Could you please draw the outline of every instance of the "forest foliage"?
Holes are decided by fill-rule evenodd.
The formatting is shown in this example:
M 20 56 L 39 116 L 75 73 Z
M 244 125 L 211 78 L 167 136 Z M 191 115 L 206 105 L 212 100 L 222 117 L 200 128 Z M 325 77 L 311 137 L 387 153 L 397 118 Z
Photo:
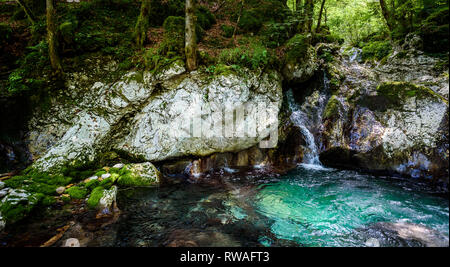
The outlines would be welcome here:
M 334 42 L 343 45 L 361 47 L 365 60 L 380 60 L 390 54 L 394 46 L 399 48 L 408 34 L 413 33 L 423 38 L 423 51 L 436 54 L 448 54 L 448 0 L 210 0 L 196 0 L 195 4 L 194 47 L 196 65 L 207 70 L 223 70 L 226 65 L 234 69 L 245 67 L 252 69 L 279 68 L 283 63 L 285 55 L 301 55 L 302 48 L 321 42 Z M 46 88 L 61 88 L 60 77 L 51 59 L 53 54 L 61 59 L 61 70 L 67 72 L 76 70 L 86 57 L 96 54 L 111 57 L 119 62 L 119 69 L 142 68 L 157 70 L 177 60 L 187 61 L 185 36 L 186 20 L 185 0 L 82 0 L 78 2 L 69 2 L 49 0 L 22 0 L 14 2 L 2 0 L 0 7 L 0 29 L 1 69 L 0 94 L 4 96 L 30 93 L 35 94 Z M 54 30 L 49 29 L 48 1 L 53 2 L 55 7 Z M 50 39 L 49 31 L 55 31 L 56 41 Z M 303 43 L 294 47 L 290 44 L 297 43 L 299 39 Z

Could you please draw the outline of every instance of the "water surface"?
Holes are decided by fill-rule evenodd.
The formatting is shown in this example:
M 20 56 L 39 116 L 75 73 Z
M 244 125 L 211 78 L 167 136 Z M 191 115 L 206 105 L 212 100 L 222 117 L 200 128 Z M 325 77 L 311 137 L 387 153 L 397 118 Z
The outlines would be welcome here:
M 217 182 L 213 185 L 205 185 L 184 183 L 165 188 L 123 190 L 119 194 L 119 205 L 123 213 L 119 221 L 114 243 L 102 245 L 127 246 L 363 246 L 376 244 L 382 246 L 420 246 L 438 244 L 448 244 L 449 226 L 449 199 L 434 193 L 427 185 L 401 179 L 377 177 L 352 171 L 329 169 L 318 166 L 303 165 L 283 176 L 268 176 L 256 178 L 251 175 L 238 173 L 225 177 L 225 171 L 216 175 Z

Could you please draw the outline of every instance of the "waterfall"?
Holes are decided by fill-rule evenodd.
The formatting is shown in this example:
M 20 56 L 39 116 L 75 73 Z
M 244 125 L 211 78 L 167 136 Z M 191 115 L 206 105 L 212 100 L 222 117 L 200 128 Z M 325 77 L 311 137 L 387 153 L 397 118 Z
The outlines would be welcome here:
M 322 113 L 329 98 L 329 80 L 324 71 L 323 76 L 323 83 L 321 88 L 314 89 L 310 96 L 306 96 L 302 104 L 299 104 L 295 102 L 292 89 L 289 89 L 286 94 L 288 105 L 291 112 L 290 120 L 298 127 L 304 137 L 306 144 L 303 160 L 303 164 L 307 165 L 311 168 L 322 168 L 322 165 L 319 159 L 319 150 L 316 144 L 313 132 L 321 127 L 322 127 Z
M 295 101 L 293 95 L 292 89 L 287 90 L 287 96 L 289 108 L 292 112 L 290 118 L 293 123 L 298 127 L 299 127 L 305 139 L 307 150 L 304 154 L 304 158 L 303 159 L 304 163 L 308 164 L 317 165 L 321 165 L 318 154 L 317 146 L 316 146 L 313 134 L 310 131 L 306 126 L 309 120 L 307 115 Z
M 353 54 L 349 57 L 349 61 L 352 62 L 356 60 L 358 61 L 356 62 L 360 62 L 361 60 L 361 54 L 362 50 L 358 48 L 353 47 L 349 52 Z

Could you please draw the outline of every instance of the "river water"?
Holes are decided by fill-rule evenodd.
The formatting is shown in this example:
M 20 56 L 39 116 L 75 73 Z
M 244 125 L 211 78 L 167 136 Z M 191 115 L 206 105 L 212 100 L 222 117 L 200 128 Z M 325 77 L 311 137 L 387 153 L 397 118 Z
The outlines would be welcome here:
M 256 178 L 242 173 L 229 176 L 216 175 L 215 179 L 221 181 L 213 185 L 181 183 L 175 186 L 121 191 L 118 200 L 123 213 L 116 226 L 114 242 L 100 245 L 115 246 L 437 246 L 448 245 L 449 227 L 449 202 L 447 197 L 434 193 L 426 185 L 401 179 L 373 176 L 352 171 L 329 169 L 320 166 L 300 165 L 297 169 L 282 176 L 269 176 Z

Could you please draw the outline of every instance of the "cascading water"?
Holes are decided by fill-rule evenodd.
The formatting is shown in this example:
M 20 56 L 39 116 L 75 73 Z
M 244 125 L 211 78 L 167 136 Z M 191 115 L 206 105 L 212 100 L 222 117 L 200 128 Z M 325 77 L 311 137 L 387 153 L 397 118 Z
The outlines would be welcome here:
M 292 112 L 290 118 L 294 125 L 300 128 L 301 132 L 305 139 L 306 145 L 306 149 L 303 160 L 304 164 L 321 166 L 318 150 L 313 133 L 310 129 L 320 126 L 322 119 L 322 113 L 325 105 L 328 98 L 326 93 L 328 90 L 329 82 L 325 73 L 324 73 L 322 90 L 315 90 L 310 96 L 306 97 L 304 102 L 301 106 L 295 102 L 292 89 L 289 89 L 286 94 L 288 102 L 289 108 Z
M 350 51 L 351 55 L 349 58 L 350 63 L 351 62 L 354 62 L 356 60 L 358 62 L 360 62 L 362 58 L 361 59 L 361 54 L 362 50 L 358 48 L 353 47 Z

